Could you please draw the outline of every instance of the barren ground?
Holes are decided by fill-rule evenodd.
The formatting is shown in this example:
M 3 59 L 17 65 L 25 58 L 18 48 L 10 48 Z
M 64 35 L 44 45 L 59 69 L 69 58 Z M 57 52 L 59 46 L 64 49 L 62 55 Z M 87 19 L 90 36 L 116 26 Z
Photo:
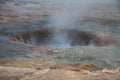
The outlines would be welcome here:
M 14 34 L 14 35 L 27 32 L 32 32 L 36 30 L 40 30 L 42 28 L 46 27 L 48 23 L 50 18 L 54 13 L 58 11 L 58 12 L 62 10 L 60 6 L 62 5 L 64 10 L 64 5 L 62 2 L 60 5 L 47 0 L 46 1 L 42 0 L 8 0 L 1 0 L 0 3 L 0 80 L 120 80 L 120 25 L 120 5 L 119 7 L 120 2 L 119 0 L 113 1 L 115 0 L 109 0 L 111 2 L 107 2 L 108 0 L 99 2 L 95 5 L 81 11 L 82 7 L 73 8 L 71 7 L 67 8 L 68 12 L 72 14 L 72 19 L 76 19 L 77 20 L 75 24 L 71 24 L 70 27 L 74 25 L 74 28 L 78 30 L 85 31 L 93 31 L 100 32 L 115 38 L 115 40 L 117 40 L 115 45 L 107 46 L 78 46 L 70 48 L 49 48 L 45 46 L 41 45 L 35 46 L 35 45 L 23 43 L 19 41 L 14 41 L 8 38 L 6 35 L 9 35 Z

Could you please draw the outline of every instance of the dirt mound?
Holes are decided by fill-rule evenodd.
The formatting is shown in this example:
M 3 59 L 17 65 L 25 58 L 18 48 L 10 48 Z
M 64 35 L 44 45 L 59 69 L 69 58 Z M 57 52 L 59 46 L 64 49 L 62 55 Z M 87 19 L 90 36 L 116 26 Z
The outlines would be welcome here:
M 63 63 L 65 64 L 61 64 L 55 65 L 50 67 L 51 70 L 56 69 L 60 69 L 67 70 L 76 71 L 87 70 L 91 72 L 93 71 L 100 70 L 100 68 L 94 65 L 85 63 L 65 63 L 67 64 Z
M 65 63 L 63 64 L 58 64 L 49 66 L 51 67 L 47 66 L 45 67 L 40 69 L 36 68 L 30 68 L 18 67 L 20 66 L 16 67 L 10 67 L 0 66 L 0 80 L 119 80 L 120 78 L 120 72 L 118 71 L 114 71 L 116 72 L 112 71 L 112 72 L 108 70 L 109 71 L 102 71 L 101 69 L 94 65 L 86 63 Z
M 85 71 L 79 72 L 72 71 L 62 70 L 54 70 L 48 71 L 50 70 L 45 70 L 42 72 L 36 72 L 35 74 L 27 76 L 24 78 L 20 80 L 119 80 L 120 78 L 120 73 L 109 73 L 97 72 L 93 73 Z
M 120 73 L 118 72 L 102 72 L 101 69 L 96 66 L 92 65 L 93 64 L 81 63 L 65 63 L 63 64 L 59 64 L 52 66 L 47 69 L 43 69 L 39 70 L 33 74 L 26 76 L 21 80 L 118 80 L 120 79 L 119 75 L 120 77 Z

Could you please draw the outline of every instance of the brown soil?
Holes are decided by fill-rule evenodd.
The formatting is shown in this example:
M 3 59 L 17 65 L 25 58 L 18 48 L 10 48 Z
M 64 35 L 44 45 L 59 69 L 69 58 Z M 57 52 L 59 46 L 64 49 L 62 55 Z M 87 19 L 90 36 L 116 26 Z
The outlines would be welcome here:
M 63 63 L 65 64 L 61 64 L 51 65 L 49 68 L 49 66 L 45 68 L 46 67 L 42 68 L 26 68 L 22 67 L 24 68 L 18 67 L 6 67 L 4 66 L 5 67 L 0 66 L 0 80 L 119 80 L 120 78 L 120 72 L 118 71 L 114 71 L 110 72 L 109 70 L 107 71 L 103 71 L 98 67 L 94 65 L 85 63 Z
M 40 60 L 12 60 L 14 61 L 10 60 L 11 61 L 4 60 L 2 61 L 1 59 L 0 63 L 0 66 L 15 67 L 28 68 L 32 68 L 41 67 L 45 64 L 46 60 L 42 60 L 38 59 Z
M 67 70 L 76 71 L 87 70 L 91 72 L 94 71 L 99 70 L 101 69 L 96 66 L 91 64 L 83 63 L 65 63 L 67 64 L 63 63 L 65 64 L 58 64 L 50 67 L 51 70 L 56 69 L 60 69 Z

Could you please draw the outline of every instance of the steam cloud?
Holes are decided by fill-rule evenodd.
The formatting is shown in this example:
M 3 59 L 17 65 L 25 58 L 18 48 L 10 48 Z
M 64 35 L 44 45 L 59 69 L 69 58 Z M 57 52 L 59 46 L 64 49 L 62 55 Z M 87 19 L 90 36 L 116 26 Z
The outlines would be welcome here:
M 58 8 L 54 11 L 55 12 L 51 14 L 48 25 L 49 27 L 66 28 L 76 28 L 76 22 L 79 20 L 83 20 L 84 18 L 84 16 L 89 15 L 91 13 L 90 10 L 96 7 L 98 7 L 97 5 L 101 6 L 100 4 L 104 5 L 116 3 L 115 2 L 114 0 L 103 0 L 105 1 L 97 0 L 51 0 L 49 4 L 52 3 L 50 4 L 56 4 L 55 7 Z M 56 31 L 51 32 L 54 34 L 53 41 L 56 42 L 52 44 L 54 44 L 61 43 L 58 45 L 62 45 L 60 46 L 63 47 L 63 45 L 67 47 L 68 47 L 68 44 L 70 48 L 70 43 L 68 39 L 67 38 L 67 33 L 62 33 L 62 32 L 58 30 Z M 79 26 L 82 28 L 85 27 L 86 29 L 90 29 L 89 27 L 89 23 L 88 25 L 83 26 Z M 53 6 L 55 5 L 51 5 Z M 93 25 L 95 25 L 94 23 Z M 98 28 L 100 28 L 99 26 Z

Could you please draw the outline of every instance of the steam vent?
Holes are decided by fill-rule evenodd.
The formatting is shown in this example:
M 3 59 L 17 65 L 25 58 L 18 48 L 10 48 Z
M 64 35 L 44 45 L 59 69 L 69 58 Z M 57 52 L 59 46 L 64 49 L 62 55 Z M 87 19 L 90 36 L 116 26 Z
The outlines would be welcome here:
M 120 0 L 0 0 L 0 80 L 120 80 Z
M 69 48 L 73 46 L 107 46 L 113 44 L 114 42 L 113 38 L 110 36 L 102 33 L 96 32 L 82 31 L 76 30 L 78 29 L 74 29 L 58 28 L 44 28 L 39 30 L 28 32 L 24 32 L 16 34 L 8 35 L 9 38 L 14 41 L 19 41 L 23 43 L 30 44 L 38 46 L 38 45 L 42 45 L 47 47 L 60 48 Z

